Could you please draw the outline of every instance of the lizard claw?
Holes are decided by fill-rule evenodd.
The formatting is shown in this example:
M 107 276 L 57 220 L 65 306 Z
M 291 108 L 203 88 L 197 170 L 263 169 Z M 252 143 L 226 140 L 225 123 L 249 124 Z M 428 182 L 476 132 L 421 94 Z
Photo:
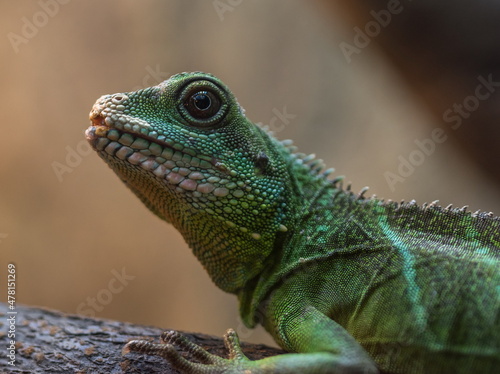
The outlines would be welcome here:
M 228 329 L 224 336 L 224 343 L 226 348 L 229 352 L 229 359 L 242 360 L 247 359 L 241 349 L 240 342 L 237 333 L 232 329 Z
M 211 354 L 199 346 L 189 340 L 179 332 L 175 331 L 170 331 L 164 332 L 161 336 L 161 344 L 140 340 L 135 340 L 128 342 L 122 350 L 122 355 L 133 352 L 162 357 L 168 361 L 172 367 L 184 373 L 191 374 L 199 374 L 220 373 L 225 372 L 229 373 L 238 368 L 241 363 L 249 360 L 243 353 L 241 349 L 238 337 L 234 330 L 229 329 L 224 336 L 224 343 L 229 352 L 229 359 L 224 359 L 218 356 Z M 192 362 L 185 358 L 178 352 L 176 348 L 186 352 L 188 356 L 199 362 Z
M 169 360 L 171 356 L 175 356 L 175 354 L 179 355 L 172 344 L 157 344 L 142 340 L 132 340 L 125 345 L 122 350 L 122 355 L 125 355 L 131 352 L 141 353 L 143 354 L 159 356 Z
M 164 344 L 173 346 L 177 347 L 186 352 L 193 358 L 203 363 L 208 364 L 216 364 L 220 363 L 223 359 L 217 356 L 213 355 L 209 353 L 204 349 L 189 340 L 183 335 L 176 331 L 166 331 L 161 335 L 160 339 Z

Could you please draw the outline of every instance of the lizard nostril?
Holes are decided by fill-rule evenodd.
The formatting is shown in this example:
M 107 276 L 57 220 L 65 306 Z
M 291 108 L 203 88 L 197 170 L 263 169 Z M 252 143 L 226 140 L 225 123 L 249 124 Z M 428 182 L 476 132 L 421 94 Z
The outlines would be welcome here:
M 112 95 L 111 102 L 114 104 L 124 104 L 124 102 L 126 102 L 128 98 L 128 96 L 124 94 L 117 94 L 113 96 Z

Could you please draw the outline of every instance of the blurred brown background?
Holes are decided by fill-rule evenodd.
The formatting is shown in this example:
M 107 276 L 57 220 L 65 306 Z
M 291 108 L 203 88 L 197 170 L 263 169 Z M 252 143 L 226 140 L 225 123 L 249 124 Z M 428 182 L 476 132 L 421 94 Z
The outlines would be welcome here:
M 478 76 L 500 78 L 492 35 L 500 35 L 486 19 L 499 19 L 488 7 L 478 15 L 470 10 L 470 4 L 493 3 L 444 1 L 433 7 L 431 1 L 401 1 L 385 27 L 372 24 L 370 43 L 361 48 L 355 46 L 356 27 L 362 30 L 388 7 L 388 1 L 228 1 L 87 0 L 67 2 L 19 1 L 1 3 L 1 93 L 2 141 L 0 164 L 0 286 L 5 287 L 7 263 L 14 262 L 18 268 L 17 301 L 24 304 L 44 306 L 71 313 L 92 312 L 101 317 L 220 335 L 229 327 L 235 327 L 246 341 L 271 342 L 261 331 L 246 331 L 239 322 L 236 298 L 215 288 L 178 233 L 150 213 L 87 146 L 83 135 L 92 103 L 102 94 L 133 90 L 155 84 L 177 72 L 199 70 L 214 73 L 229 85 L 254 122 L 276 123 L 278 138 L 293 138 L 301 151 L 319 155 L 358 190 L 368 184 L 378 197 L 426 202 L 439 199 L 442 205 L 462 206 L 500 213 L 499 174 L 498 92 L 492 92 L 455 130 L 442 117 L 446 111 L 475 93 Z M 444 128 L 447 138 L 401 181 L 389 185 L 386 172 L 397 174 L 401 158 L 406 159 L 418 148 L 414 141 L 428 139 L 435 128 Z M 459 31 L 467 25 L 475 25 L 475 34 Z M 347 57 L 346 43 L 358 50 Z M 123 271 L 129 278 L 113 281 Z M 291 115 L 284 121 L 277 112 Z M 5 301 L 5 290 L 0 290 L 0 300 Z

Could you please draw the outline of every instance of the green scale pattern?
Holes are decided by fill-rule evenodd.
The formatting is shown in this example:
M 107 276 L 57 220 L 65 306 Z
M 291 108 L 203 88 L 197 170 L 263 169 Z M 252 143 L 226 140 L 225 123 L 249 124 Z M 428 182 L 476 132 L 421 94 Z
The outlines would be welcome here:
M 180 73 L 157 86 L 133 92 L 102 96 L 93 107 L 87 137 L 93 147 L 123 181 L 156 215 L 174 225 L 182 234 L 217 286 L 238 296 L 242 318 L 247 326 L 263 325 L 281 346 L 292 352 L 302 352 L 254 362 L 216 359 L 221 372 L 241 372 L 248 369 L 254 372 L 377 373 L 374 364 L 384 373 L 495 373 L 500 366 L 500 219 L 492 214 L 440 207 L 434 204 L 420 206 L 413 202 L 399 204 L 364 197 L 365 188 L 357 195 L 342 186 L 341 178 L 329 179 L 332 169 L 325 170 L 322 161 L 297 152 L 291 141 L 277 141 L 268 130 L 249 121 L 234 96 L 220 80 L 210 74 L 198 73 Z M 208 373 L 207 368 L 186 363 L 178 364 L 176 356 L 166 348 L 139 342 L 136 351 L 163 355 L 183 372 Z M 237 350 L 234 336 L 229 333 L 230 346 Z M 175 337 L 176 345 L 188 345 L 182 338 Z

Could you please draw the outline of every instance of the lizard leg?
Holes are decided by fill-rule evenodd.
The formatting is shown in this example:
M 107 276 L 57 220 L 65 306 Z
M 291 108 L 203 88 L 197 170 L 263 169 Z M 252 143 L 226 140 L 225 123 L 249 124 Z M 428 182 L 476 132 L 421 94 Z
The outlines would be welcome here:
M 310 360 L 310 371 L 301 371 L 305 373 L 325 372 L 330 373 L 355 373 L 372 374 L 379 373 L 376 365 L 369 355 L 361 346 L 343 327 L 311 305 L 300 307 L 294 304 L 295 308 L 288 305 L 288 312 L 277 314 L 281 317 L 276 320 L 269 318 L 265 328 L 274 336 L 276 341 L 287 350 L 300 353 L 286 355 L 300 364 Z M 283 310 L 283 300 L 278 301 L 280 310 Z M 327 367 L 328 370 L 320 371 Z
M 350 362 L 340 362 L 329 352 L 314 352 L 305 354 L 297 353 L 284 354 L 255 361 L 249 360 L 242 352 L 237 334 L 230 328 L 224 336 L 224 341 L 229 353 L 229 358 L 225 359 L 209 353 L 202 348 L 190 341 L 181 334 L 174 331 L 165 332 L 161 338 L 163 343 L 158 344 L 137 340 L 129 342 L 123 349 L 123 354 L 133 351 L 134 352 L 163 357 L 176 369 L 183 373 L 190 374 L 242 373 L 263 374 L 309 373 L 373 374 L 378 373 L 371 361 L 359 363 L 355 366 Z M 200 363 L 190 361 L 179 354 L 176 348 L 187 351 L 189 355 Z
M 133 352 L 159 356 L 165 358 L 176 369 L 184 373 L 190 373 L 197 374 L 225 372 L 229 373 L 233 372 L 235 373 L 240 372 L 239 367 L 244 365 L 238 365 L 238 362 L 250 361 L 242 352 L 237 334 L 230 328 L 224 336 L 224 343 L 229 352 L 229 359 L 224 359 L 220 357 L 209 353 L 199 346 L 189 340 L 180 333 L 176 331 L 168 331 L 163 333 L 161 337 L 162 344 L 157 344 L 145 341 L 139 340 L 130 341 L 122 350 L 122 354 Z M 191 362 L 180 355 L 176 348 L 178 348 L 188 353 L 190 357 L 200 362 Z

